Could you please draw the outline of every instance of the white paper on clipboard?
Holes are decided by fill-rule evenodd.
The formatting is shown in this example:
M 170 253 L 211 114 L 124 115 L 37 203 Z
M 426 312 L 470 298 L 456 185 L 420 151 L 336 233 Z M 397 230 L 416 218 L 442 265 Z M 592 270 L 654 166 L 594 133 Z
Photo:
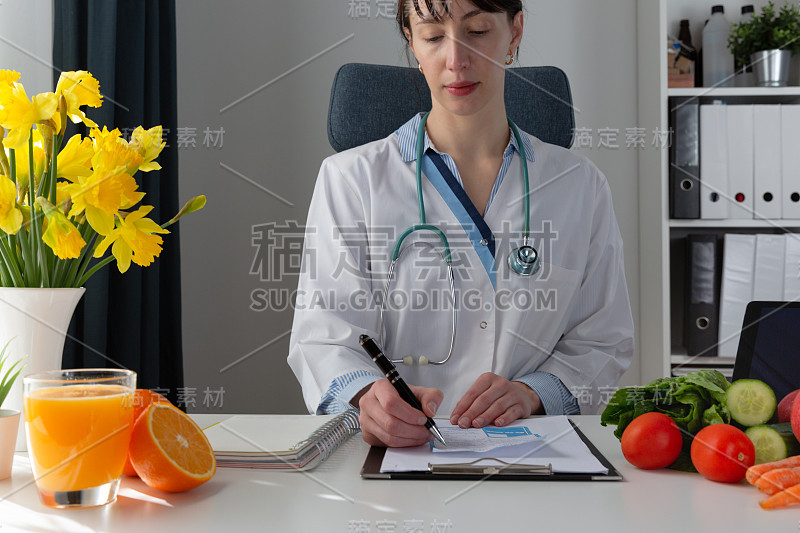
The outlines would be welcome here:
M 508 426 L 523 426 L 529 428 L 532 432 L 546 437 L 526 443 L 494 449 L 486 452 L 472 452 L 434 453 L 430 444 L 411 448 L 390 448 L 386 450 L 381 468 L 381 473 L 428 471 L 428 463 L 441 464 L 467 463 L 482 458 L 493 458 L 520 465 L 552 465 L 552 471 L 558 473 L 596 473 L 607 474 L 608 470 L 600 462 L 582 440 L 573 428 L 566 416 L 561 415 L 526 419 L 516 421 Z M 440 429 L 454 427 L 447 422 L 436 420 Z

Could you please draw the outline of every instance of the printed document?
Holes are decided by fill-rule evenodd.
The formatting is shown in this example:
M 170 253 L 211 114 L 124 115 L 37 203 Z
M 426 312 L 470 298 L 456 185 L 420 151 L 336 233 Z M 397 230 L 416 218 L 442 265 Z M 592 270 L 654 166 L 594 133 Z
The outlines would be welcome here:
M 446 446 L 437 440 L 433 440 L 433 451 L 439 453 L 462 452 L 483 452 L 503 447 L 527 443 L 544 438 L 542 434 L 534 433 L 527 426 L 516 426 L 500 427 L 488 426 L 480 429 L 474 428 L 463 429 L 457 426 L 448 426 L 439 428 L 447 444 Z
M 530 433 L 525 442 L 490 449 L 486 451 L 454 451 L 450 452 L 434 451 L 432 443 L 410 448 L 390 448 L 386 450 L 381 468 L 381 473 L 394 472 L 413 472 L 428 471 L 428 463 L 439 464 L 467 463 L 480 459 L 500 459 L 506 462 L 524 465 L 551 465 L 553 472 L 570 473 L 600 473 L 607 474 L 608 470 L 599 461 L 572 427 L 566 416 L 547 416 L 518 420 L 511 424 L 506 428 L 526 428 Z M 456 433 L 474 432 L 470 429 L 460 429 L 444 420 L 437 420 L 437 425 L 449 444 Z M 455 445 L 461 447 L 477 446 L 471 437 L 459 437 L 452 440 Z M 526 430 L 513 430 L 521 433 L 515 437 L 522 437 Z M 497 439 L 515 438 L 514 434 Z

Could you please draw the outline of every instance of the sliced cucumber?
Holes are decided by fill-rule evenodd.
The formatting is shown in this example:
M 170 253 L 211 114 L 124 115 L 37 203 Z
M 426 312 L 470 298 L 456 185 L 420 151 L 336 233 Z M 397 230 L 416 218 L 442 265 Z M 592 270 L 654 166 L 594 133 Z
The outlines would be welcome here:
M 753 426 L 765 424 L 773 416 L 777 403 L 775 395 L 771 388 L 762 381 L 754 379 L 740 379 L 731 384 L 726 391 L 727 406 L 733 419 L 743 426 Z
M 781 423 L 777 424 L 756 426 L 748 428 L 745 432 L 753 443 L 755 448 L 755 464 L 759 464 L 781 460 L 791 456 L 800 454 L 800 445 L 794 435 L 790 423 Z

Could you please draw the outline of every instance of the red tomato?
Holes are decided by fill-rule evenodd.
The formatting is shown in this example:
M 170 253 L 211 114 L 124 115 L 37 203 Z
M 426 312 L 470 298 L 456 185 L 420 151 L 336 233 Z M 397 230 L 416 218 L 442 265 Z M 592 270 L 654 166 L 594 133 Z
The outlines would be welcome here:
M 753 465 L 755 460 L 755 450 L 752 442 L 743 431 L 729 424 L 713 424 L 702 429 L 695 436 L 691 446 L 691 456 L 692 462 L 698 472 L 708 479 L 719 482 L 736 483 L 745 477 L 747 468 Z
M 675 422 L 668 416 L 662 413 L 652 412 L 640 415 L 630 422 L 624 431 L 621 440 L 622 453 L 630 463 L 642 469 L 654 469 L 666 467 L 675 461 L 679 456 L 682 446 L 682 440 L 681 433 Z

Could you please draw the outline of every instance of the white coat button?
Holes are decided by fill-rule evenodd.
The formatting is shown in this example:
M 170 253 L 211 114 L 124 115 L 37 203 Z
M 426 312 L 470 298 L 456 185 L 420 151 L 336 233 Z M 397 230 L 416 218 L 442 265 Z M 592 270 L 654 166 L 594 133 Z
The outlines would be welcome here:
M 482 321 L 480 324 L 480 328 L 482 329 L 486 329 L 488 327 L 488 323 L 486 321 Z
M 488 241 L 486 239 L 482 239 L 480 242 L 481 245 L 485 247 L 486 246 L 488 245 Z

